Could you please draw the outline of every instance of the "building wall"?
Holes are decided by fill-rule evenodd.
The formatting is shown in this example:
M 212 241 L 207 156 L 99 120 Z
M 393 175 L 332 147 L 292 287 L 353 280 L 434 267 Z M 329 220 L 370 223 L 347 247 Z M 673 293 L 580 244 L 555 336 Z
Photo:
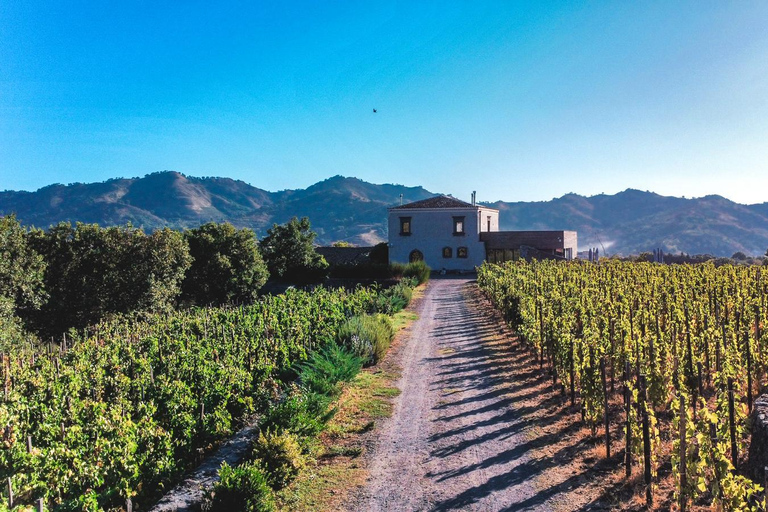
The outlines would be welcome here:
M 481 239 L 486 245 L 487 251 L 505 249 L 517 249 L 523 246 L 532 247 L 542 251 L 556 252 L 566 257 L 567 249 L 570 249 L 571 258 L 575 258 L 577 253 L 577 232 L 573 231 L 504 231 L 500 232 L 485 233 L 481 234 Z
M 488 208 L 480 207 L 478 210 L 478 218 L 479 232 L 497 232 L 499 229 L 499 214 L 498 210 Z M 490 217 L 491 225 L 489 231 L 488 226 L 488 217 Z
M 498 230 L 498 211 L 477 207 L 470 208 L 410 209 L 393 209 L 389 211 L 388 231 L 389 235 L 389 256 L 390 262 L 408 263 L 411 251 L 416 250 L 421 251 L 427 264 L 434 270 L 472 270 L 483 263 L 485 259 L 485 244 L 479 240 L 479 229 L 487 230 L 487 215 L 491 216 L 491 227 Z M 453 216 L 464 216 L 464 236 L 453 235 Z M 400 217 L 411 217 L 411 235 L 407 236 L 400 235 Z M 467 258 L 457 258 L 458 247 L 467 247 Z M 452 258 L 443 258 L 443 247 L 451 247 Z

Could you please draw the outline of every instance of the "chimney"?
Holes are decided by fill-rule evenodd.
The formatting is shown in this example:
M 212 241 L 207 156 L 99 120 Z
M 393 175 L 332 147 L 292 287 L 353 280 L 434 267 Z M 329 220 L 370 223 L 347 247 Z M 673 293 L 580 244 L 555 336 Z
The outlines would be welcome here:
M 472 191 L 471 200 L 471 202 L 472 206 L 476 206 L 476 191 Z
M 404 205 L 403 204 L 403 195 L 401 192 L 400 197 L 400 206 Z

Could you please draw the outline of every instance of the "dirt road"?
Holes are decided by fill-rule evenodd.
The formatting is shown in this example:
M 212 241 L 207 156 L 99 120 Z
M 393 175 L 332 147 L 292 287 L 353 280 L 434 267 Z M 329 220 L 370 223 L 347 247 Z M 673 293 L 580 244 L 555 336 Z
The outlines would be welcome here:
M 508 510 L 594 510 L 602 508 L 594 501 L 597 494 L 606 489 L 591 489 L 589 482 L 598 464 L 585 466 L 584 461 L 574 462 L 572 453 L 589 450 L 589 446 L 573 446 L 577 428 L 562 420 L 560 396 L 546 390 L 544 379 L 522 371 L 531 364 L 522 348 L 515 353 L 497 321 L 489 316 L 472 280 L 455 279 L 432 279 L 419 308 L 419 316 L 397 356 L 403 372 L 398 387 L 403 391 L 396 401 L 393 416 L 382 426 L 375 448 L 370 456 L 370 478 L 364 490 L 348 506 L 348 510 L 384 511 L 461 510 L 483 511 Z

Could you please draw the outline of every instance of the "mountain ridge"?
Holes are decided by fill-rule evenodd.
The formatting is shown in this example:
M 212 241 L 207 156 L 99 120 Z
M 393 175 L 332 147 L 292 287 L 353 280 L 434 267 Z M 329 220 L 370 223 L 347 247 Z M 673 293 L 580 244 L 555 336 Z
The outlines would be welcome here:
M 208 221 L 228 221 L 239 227 L 251 227 L 261 238 L 272 224 L 285 222 L 293 216 L 309 216 L 321 245 L 341 240 L 367 246 L 387 239 L 387 207 L 398 205 L 400 194 L 409 202 L 440 195 L 422 188 L 393 184 L 373 184 L 357 178 L 336 175 L 301 189 L 289 189 L 273 192 L 228 177 L 192 177 L 173 171 L 163 171 L 136 178 L 117 178 L 95 183 L 52 184 L 33 191 L 0 191 L 0 214 L 15 213 L 22 224 L 44 228 L 61 221 L 96 223 L 106 225 L 131 223 L 149 230 L 166 226 L 174 228 L 193 227 Z M 587 196 L 571 193 L 546 201 L 516 202 L 499 200 L 481 203 L 499 209 L 501 230 L 560 229 L 579 231 L 579 247 L 599 247 L 604 254 L 634 254 L 660 247 L 668 252 L 728 256 L 738 251 L 753 255 L 763 254 L 768 246 L 768 203 L 744 205 L 715 194 L 697 198 L 682 198 L 629 188 L 618 193 Z

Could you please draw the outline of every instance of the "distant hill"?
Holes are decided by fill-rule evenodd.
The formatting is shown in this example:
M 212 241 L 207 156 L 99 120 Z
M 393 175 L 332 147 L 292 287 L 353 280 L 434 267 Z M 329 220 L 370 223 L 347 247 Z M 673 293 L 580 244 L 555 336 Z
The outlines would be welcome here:
M 753 205 L 742 205 L 716 195 L 692 199 L 662 196 L 654 193 L 629 189 L 614 195 L 603 194 L 590 197 L 570 194 L 545 202 L 497 202 L 490 205 L 500 210 L 500 229 L 565 229 L 578 231 L 579 247 L 598 247 L 603 254 L 635 254 L 661 247 L 665 252 L 729 256 L 738 251 L 755 256 L 764 254 L 768 248 L 768 203 Z
M 308 216 L 318 234 L 318 242 L 324 244 L 340 240 L 360 245 L 371 245 L 386 240 L 387 207 L 398 204 L 400 193 L 411 202 L 436 195 L 421 188 L 396 185 L 375 185 L 353 178 L 335 176 L 304 189 L 269 192 L 240 181 L 227 178 L 194 178 L 175 172 L 159 172 L 141 178 L 115 179 L 100 183 L 60 185 L 51 185 L 32 192 L 0 191 L 0 214 L 15 213 L 23 224 L 45 228 L 60 221 L 81 222 L 108 225 L 131 223 L 149 230 L 167 226 L 174 228 L 194 227 L 209 221 L 228 221 L 239 227 L 251 227 L 262 237 L 273 223 L 284 223 L 293 216 Z
M 282 223 L 294 216 L 309 216 L 321 244 L 342 240 L 361 245 L 370 245 L 386 240 L 386 207 L 398 204 L 401 193 L 407 203 L 437 195 L 422 188 L 388 184 L 376 185 L 354 178 L 335 176 L 304 189 L 269 192 L 230 178 L 194 178 L 175 172 L 159 172 L 141 178 L 119 179 L 89 184 L 51 185 L 34 192 L 0 191 L 0 214 L 16 213 L 22 224 L 46 227 L 62 220 L 113 225 L 129 222 L 149 230 L 165 226 L 176 228 L 193 227 L 208 221 L 229 221 L 239 227 L 251 227 L 262 237 L 273 223 Z M 503 202 L 485 203 L 500 210 L 501 230 L 565 229 L 578 231 L 580 248 L 599 247 L 604 254 L 633 254 L 659 247 L 668 252 L 729 256 L 738 250 L 750 255 L 762 255 L 768 248 L 768 204 L 742 205 L 718 196 L 689 199 L 661 196 L 654 193 L 629 189 L 618 194 L 587 197 L 571 194 L 545 202 Z

